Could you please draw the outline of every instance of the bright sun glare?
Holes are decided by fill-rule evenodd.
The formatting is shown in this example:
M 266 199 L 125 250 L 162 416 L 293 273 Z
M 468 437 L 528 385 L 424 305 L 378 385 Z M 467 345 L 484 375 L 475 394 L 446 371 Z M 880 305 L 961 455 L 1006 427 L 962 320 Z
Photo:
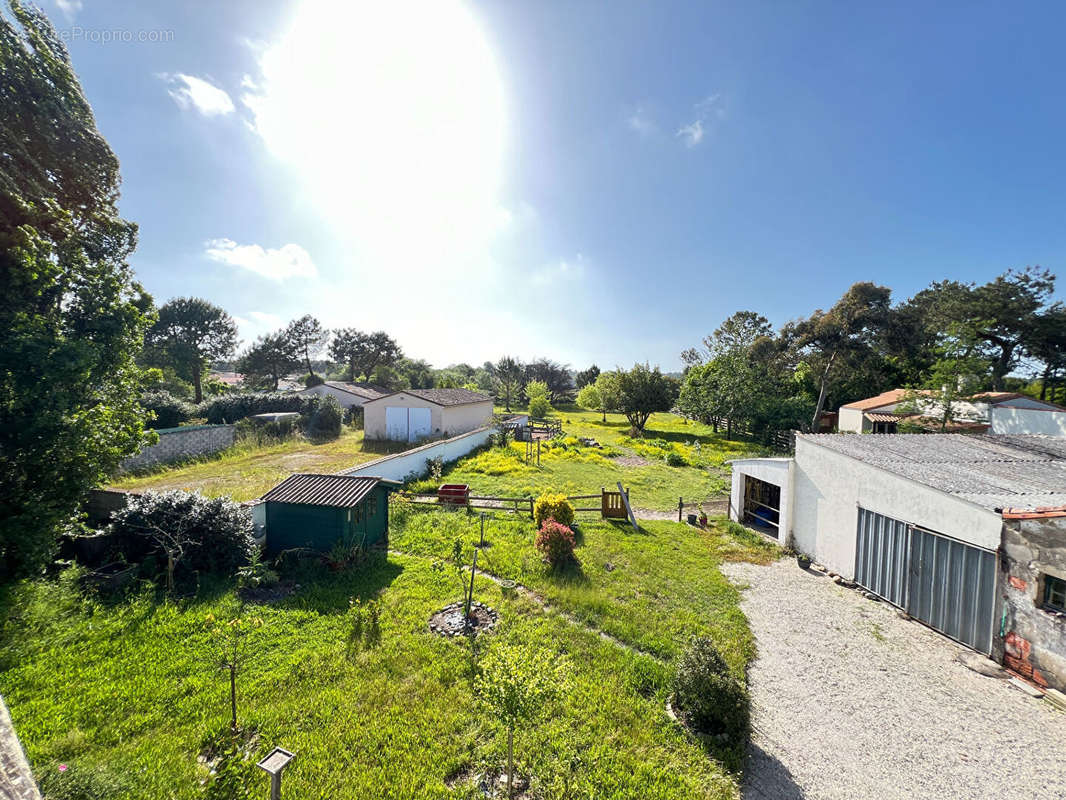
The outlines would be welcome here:
M 293 166 L 338 227 L 367 249 L 410 259 L 470 250 L 484 243 L 501 216 L 497 205 L 505 135 L 504 93 L 493 55 L 480 28 L 465 4 L 457 0 L 404 0 L 339 2 L 304 0 L 283 37 L 261 56 L 261 85 L 246 98 L 258 130 L 273 153 Z

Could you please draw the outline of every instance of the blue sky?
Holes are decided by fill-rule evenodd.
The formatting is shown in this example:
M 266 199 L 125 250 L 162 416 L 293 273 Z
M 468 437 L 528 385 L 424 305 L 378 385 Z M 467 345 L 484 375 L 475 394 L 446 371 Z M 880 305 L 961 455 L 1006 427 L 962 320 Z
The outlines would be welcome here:
M 184 3 L 41 0 L 69 41 L 72 57 L 103 132 L 123 164 L 122 213 L 142 226 L 133 267 L 159 303 L 177 294 L 206 296 L 238 318 L 245 341 L 306 312 L 330 325 L 389 330 L 408 354 L 437 364 L 543 354 L 581 368 L 649 361 L 676 370 L 680 354 L 736 309 L 755 309 L 777 324 L 831 304 L 853 281 L 871 280 L 890 285 L 899 300 L 939 278 L 984 281 L 1011 267 L 1039 264 L 1058 272 L 1065 252 L 1066 93 L 1060 41 L 1064 15 L 1055 4 L 549 2 L 367 2 L 198 0 Z

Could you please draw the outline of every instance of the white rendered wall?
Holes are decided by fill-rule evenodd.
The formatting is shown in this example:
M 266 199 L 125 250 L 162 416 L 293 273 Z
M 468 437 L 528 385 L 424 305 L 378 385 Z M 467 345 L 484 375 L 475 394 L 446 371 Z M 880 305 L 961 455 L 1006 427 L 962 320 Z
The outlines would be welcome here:
M 854 577 L 857 513 L 858 506 L 993 551 L 1000 546 L 1002 518 L 994 512 L 820 446 L 798 435 L 796 446 L 791 524 L 796 548 L 838 573 L 850 579 Z
M 731 462 L 732 473 L 730 518 L 737 522 L 742 521 L 744 494 L 744 477 L 749 476 L 781 488 L 781 494 L 779 514 L 779 534 L 778 541 L 783 545 L 787 544 L 791 530 L 792 518 L 792 479 L 793 459 L 785 458 L 738 459 Z
M 864 417 L 863 411 L 859 409 L 840 407 L 838 414 L 838 419 L 837 423 L 838 431 L 858 433 L 862 433 Z
M 1066 411 L 1057 411 L 1014 407 L 1010 406 L 994 406 L 991 413 L 991 434 L 1040 434 L 1061 437 L 1066 437 Z

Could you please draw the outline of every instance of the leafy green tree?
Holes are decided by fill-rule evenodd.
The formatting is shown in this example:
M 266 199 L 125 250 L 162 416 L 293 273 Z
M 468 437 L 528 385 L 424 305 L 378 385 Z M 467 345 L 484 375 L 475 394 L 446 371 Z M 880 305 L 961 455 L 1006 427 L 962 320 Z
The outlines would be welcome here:
M 237 363 L 237 369 L 244 377 L 244 382 L 250 386 L 277 391 L 280 380 L 300 366 L 300 359 L 295 346 L 284 329 L 258 337 L 256 341 L 240 358 Z
M 553 410 L 549 398 L 549 393 L 547 385 L 543 382 L 534 380 L 529 382 L 526 386 L 525 390 L 528 402 L 528 410 L 531 417 L 542 418 L 546 416 Z
M 321 323 L 314 317 L 310 315 L 305 315 L 291 322 L 286 329 L 285 335 L 292 343 L 296 352 L 306 367 L 308 375 L 314 383 L 321 383 L 321 380 L 313 381 L 317 377 L 312 366 L 312 359 L 321 353 L 329 339 L 330 331 L 322 327 Z
M 337 330 L 329 350 L 332 360 L 344 363 L 348 366 L 352 381 L 364 376 L 369 379 L 379 366 L 396 366 L 403 357 L 402 350 L 394 339 L 382 330 L 368 334 L 351 328 Z
M 619 411 L 621 407 L 621 394 L 622 390 L 621 375 L 620 371 L 614 370 L 600 373 L 596 380 L 595 384 L 600 400 L 600 409 L 603 414 L 603 421 L 606 422 L 606 413 Z
M 670 411 L 676 398 L 674 383 L 662 374 L 658 366 L 652 370 L 647 364 L 636 364 L 630 371 L 619 371 L 619 408 L 627 418 L 636 434 L 642 435 L 648 419 L 652 413 Z
M 433 369 L 429 363 L 422 359 L 415 360 L 407 358 L 401 358 L 396 365 L 396 369 L 406 380 L 409 388 L 434 388 Z
M 493 377 L 495 390 L 498 398 L 503 400 L 507 411 L 510 412 L 512 403 L 516 402 L 522 389 L 525 371 L 521 362 L 514 358 L 506 356 L 500 359 L 493 367 Z
M 940 432 L 945 432 L 950 424 L 958 418 L 961 405 L 969 403 L 984 391 L 983 381 L 987 373 L 988 361 L 979 354 L 979 337 L 972 328 L 957 323 L 950 326 L 948 331 L 941 336 L 936 348 L 938 357 L 928 372 L 923 389 L 908 390 L 896 411 L 916 413 L 926 417 L 932 416 L 938 421 Z
M 159 309 L 157 319 L 148 332 L 146 339 L 153 362 L 172 365 L 178 373 L 194 385 L 194 403 L 203 402 L 203 374 L 212 360 L 232 355 L 237 343 L 237 326 L 232 317 L 221 308 L 201 298 L 174 298 Z
M 818 430 L 821 416 L 832 384 L 840 373 L 847 370 L 858 361 L 873 353 L 872 343 L 885 325 L 889 315 L 891 289 L 862 281 L 853 285 L 829 311 L 816 310 L 809 318 L 787 325 L 782 335 L 811 365 L 817 388 L 817 395 L 810 430 Z
M 597 365 L 593 364 L 587 369 L 577 373 L 574 380 L 576 388 L 580 390 L 586 386 L 594 383 L 600 374 L 600 370 Z
M 61 39 L 42 12 L 12 1 L 10 16 L 0 14 L 0 367 L 0 577 L 34 572 L 49 560 L 58 528 L 74 515 L 84 494 L 114 471 L 121 459 L 135 452 L 144 441 L 138 367 L 135 363 L 151 313 L 151 303 L 126 263 L 136 244 L 137 225 L 118 217 L 119 163 L 98 130 Z
M 600 411 L 604 413 L 603 420 L 606 421 L 605 412 L 603 409 L 602 399 L 594 381 L 585 385 L 578 391 L 576 401 L 579 406 L 590 411 Z
M 1066 307 L 1056 304 L 1040 314 L 1033 321 L 1026 351 L 1042 365 L 1040 373 L 1040 399 L 1055 400 L 1055 383 L 1061 382 L 1066 372 Z
M 513 763 L 515 730 L 522 724 L 531 722 L 546 711 L 546 706 L 556 697 L 565 691 L 568 684 L 568 665 L 565 660 L 556 658 L 545 650 L 534 650 L 524 646 L 498 645 L 484 659 L 481 674 L 476 684 L 477 697 L 497 716 L 507 732 L 507 797 L 512 796 L 514 769 Z
M 544 383 L 548 389 L 549 399 L 552 403 L 568 402 L 572 400 L 574 395 L 574 383 L 569 367 L 545 358 L 540 358 L 526 365 L 524 379 L 526 383 L 533 381 L 539 381 Z

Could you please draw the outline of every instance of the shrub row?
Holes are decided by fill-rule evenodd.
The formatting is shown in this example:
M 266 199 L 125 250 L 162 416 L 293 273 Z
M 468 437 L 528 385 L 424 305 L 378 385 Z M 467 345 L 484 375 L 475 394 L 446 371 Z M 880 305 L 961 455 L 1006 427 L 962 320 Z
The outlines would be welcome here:
M 220 396 L 199 406 L 199 415 L 206 417 L 209 424 L 232 423 L 256 414 L 278 412 L 297 412 L 303 414 L 312 415 L 318 410 L 323 398 L 316 395 L 304 396 L 293 393 L 243 393 Z

